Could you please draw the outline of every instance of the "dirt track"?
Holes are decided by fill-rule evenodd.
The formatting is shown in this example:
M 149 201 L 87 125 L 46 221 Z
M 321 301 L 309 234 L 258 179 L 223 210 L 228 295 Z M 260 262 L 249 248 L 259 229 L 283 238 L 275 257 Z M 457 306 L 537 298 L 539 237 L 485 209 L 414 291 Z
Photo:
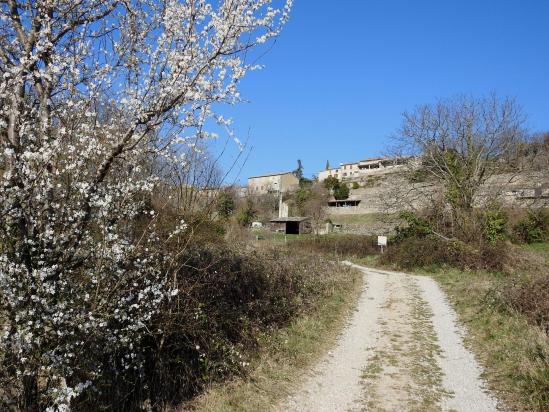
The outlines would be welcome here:
M 352 265 L 364 272 L 364 289 L 356 309 L 347 326 L 339 337 L 336 345 L 305 377 L 302 386 L 279 406 L 280 411 L 431 411 L 497 411 L 496 399 L 485 391 L 483 382 L 480 377 L 481 371 L 473 356 L 463 345 L 462 332 L 456 324 L 456 316 L 435 281 L 431 278 L 378 270 Z

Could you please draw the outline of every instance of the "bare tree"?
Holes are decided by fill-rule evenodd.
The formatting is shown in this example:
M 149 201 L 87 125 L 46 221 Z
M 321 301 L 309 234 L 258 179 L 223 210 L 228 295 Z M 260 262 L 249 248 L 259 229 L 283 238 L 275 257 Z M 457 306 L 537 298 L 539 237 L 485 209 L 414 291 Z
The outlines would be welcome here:
M 302 215 L 310 217 L 314 233 L 317 234 L 321 233 L 323 224 L 326 223 L 327 216 L 327 204 L 330 196 L 328 190 L 320 183 L 314 183 L 310 189 L 310 195 L 304 203 L 302 207 Z
M 523 128 L 525 119 L 521 109 L 513 98 L 499 98 L 494 94 L 484 98 L 459 97 L 440 101 L 433 105 L 424 105 L 404 114 L 403 124 L 396 137 L 400 153 L 416 156 L 420 159 L 419 170 L 416 166 L 416 173 L 422 173 L 444 188 L 445 199 L 456 214 L 472 209 L 482 186 L 493 176 L 506 170 L 509 164 L 509 159 L 516 155 L 517 144 L 523 140 L 525 133 Z

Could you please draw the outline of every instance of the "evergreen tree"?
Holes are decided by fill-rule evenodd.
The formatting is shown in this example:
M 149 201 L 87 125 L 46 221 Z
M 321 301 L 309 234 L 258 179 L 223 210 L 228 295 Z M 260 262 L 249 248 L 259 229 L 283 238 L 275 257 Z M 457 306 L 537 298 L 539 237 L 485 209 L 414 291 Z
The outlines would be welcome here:
M 220 195 L 217 201 L 217 210 L 220 217 L 226 219 L 232 215 L 234 211 L 235 207 L 235 203 L 233 197 L 228 193 L 224 192 L 220 194 Z
M 296 170 L 294 170 L 293 174 L 299 179 L 301 180 L 303 176 L 303 168 L 302 163 L 300 159 L 298 159 L 297 162 L 298 165 Z
M 337 187 L 334 188 L 334 198 L 337 200 L 344 200 L 348 198 L 349 196 L 349 188 L 347 184 L 345 183 L 339 183 Z

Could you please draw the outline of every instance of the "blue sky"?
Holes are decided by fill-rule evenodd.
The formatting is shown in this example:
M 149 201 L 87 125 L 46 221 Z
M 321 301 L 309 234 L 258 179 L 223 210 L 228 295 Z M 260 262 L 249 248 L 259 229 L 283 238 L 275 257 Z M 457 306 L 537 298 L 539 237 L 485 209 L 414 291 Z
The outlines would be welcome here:
M 481 96 L 493 91 L 501 95 L 515 96 L 528 116 L 528 126 L 533 130 L 549 130 L 549 0 L 411 0 L 296 0 L 290 21 L 272 49 L 261 61 L 267 68 L 250 74 L 241 84 L 242 95 L 250 102 L 226 111 L 233 117 L 238 137 L 253 147 L 238 178 L 244 184 L 247 176 L 294 169 L 298 158 L 302 160 L 307 176 L 323 169 L 327 159 L 333 165 L 383 153 L 389 137 L 400 125 L 402 112 L 417 105 L 464 93 Z M 233 144 L 221 163 L 226 169 L 231 163 L 237 149 Z

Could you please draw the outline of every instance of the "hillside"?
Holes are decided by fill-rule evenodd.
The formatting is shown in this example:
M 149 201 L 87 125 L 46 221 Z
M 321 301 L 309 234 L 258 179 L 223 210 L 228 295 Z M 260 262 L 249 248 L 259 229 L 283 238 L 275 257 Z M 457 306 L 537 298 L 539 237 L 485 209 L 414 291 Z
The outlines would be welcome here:
M 403 170 L 383 174 L 373 175 L 360 182 L 360 188 L 350 190 L 349 200 L 359 200 L 358 206 L 327 207 L 326 212 L 333 223 L 341 226 L 340 230 L 346 233 L 366 234 L 370 235 L 391 233 L 398 221 L 398 212 L 405 210 L 419 210 L 434 203 L 442 192 L 442 188 L 430 179 L 418 179 L 408 171 Z M 508 173 L 492 176 L 483 187 L 477 201 L 479 205 L 495 201 L 508 208 L 531 208 L 546 207 L 549 203 L 549 176 L 541 171 L 517 174 Z

